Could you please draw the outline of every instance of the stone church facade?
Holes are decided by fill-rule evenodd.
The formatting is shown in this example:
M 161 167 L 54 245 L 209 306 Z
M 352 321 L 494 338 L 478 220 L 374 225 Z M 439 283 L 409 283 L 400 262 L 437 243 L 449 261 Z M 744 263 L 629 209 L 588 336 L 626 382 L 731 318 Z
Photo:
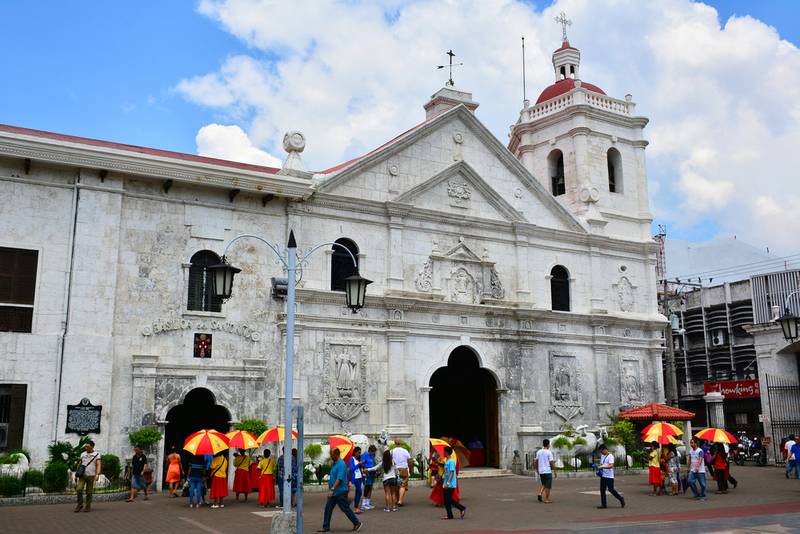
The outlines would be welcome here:
M 364 310 L 350 314 L 339 287 L 352 262 L 328 245 L 307 258 L 297 285 L 293 403 L 305 406 L 306 440 L 347 432 L 377 435 L 384 429 L 407 440 L 415 451 L 427 450 L 427 438 L 448 435 L 484 445 L 487 466 L 509 467 L 515 449 L 530 452 L 564 423 L 595 427 L 611 412 L 663 399 L 660 329 L 666 324 L 656 307 L 655 243 L 651 240 L 643 130 L 648 119 L 636 116 L 630 99 L 616 100 L 578 79 L 579 53 L 567 43 L 553 55 L 556 81 L 533 106 L 527 100 L 505 146 L 477 119 L 471 94 L 447 85 L 425 105 L 426 121 L 365 156 L 317 174 L 306 172 L 301 160 L 302 136 L 287 136 L 288 159 L 279 170 L 0 125 L 0 179 L 9 199 L 0 212 L 0 250 L 6 258 L 34 258 L 34 295 L 0 296 L 5 333 L 0 333 L 0 386 L 25 386 L 21 441 L 42 464 L 49 441 L 67 438 L 68 407 L 84 399 L 102 408 L 97 450 L 128 456 L 128 433 L 144 427 L 160 428 L 167 436 L 161 447 L 178 444 L 193 426 L 227 427 L 245 418 L 260 418 L 272 427 L 282 424 L 286 316 L 285 301 L 273 293 L 270 278 L 286 276 L 271 250 L 257 240 L 238 240 L 227 252 L 228 261 L 244 270 L 235 279 L 233 297 L 222 305 L 210 295 L 205 268 L 217 261 L 233 236 L 255 233 L 283 249 L 292 229 L 303 255 L 320 243 L 338 242 L 355 254 L 362 275 L 373 280 Z M 25 275 L 8 267 L 9 284 L 23 284 Z

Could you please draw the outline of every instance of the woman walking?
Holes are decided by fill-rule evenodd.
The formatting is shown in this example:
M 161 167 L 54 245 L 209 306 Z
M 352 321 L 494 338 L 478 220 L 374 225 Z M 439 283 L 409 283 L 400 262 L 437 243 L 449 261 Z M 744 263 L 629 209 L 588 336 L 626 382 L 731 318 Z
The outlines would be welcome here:
M 205 460 L 201 457 L 193 457 L 190 463 L 188 475 L 190 503 L 190 508 L 200 508 L 201 504 L 202 485 L 206 474 L 205 467 Z
M 717 444 L 715 453 L 712 457 L 718 489 L 717 494 L 726 494 L 728 489 L 727 482 L 727 455 L 722 444 Z
M 240 493 L 244 493 L 245 497 L 244 502 L 247 503 L 249 494 L 251 490 L 250 469 L 252 462 L 251 457 L 244 452 L 240 450 L 237 456 L 235 453 L 234 465 L 236 469 L 233 486 L 233 490 L 236 494 L 235 500 L 234 502 L 238 503 Z
M 678 489 L 679 481 L 679 468 L 676 446 L 673 444 L 668 444 L 668 451 L 666 463 L 667 467 L 666 474 L 666 484 L 671 485 L 671 492 L 667 495 L 679 495 L 680 493 Z
M 177 451 L 177 447 L 173 445 L 170 449 L 170 453 L 168 457 L 169 465 L 165 481 L 169 483 L 170 493 L 170 497 L 173 498 L 177 497 L 176 488 L 183 474 L 183 470 L 181 462 L 181 458 Z
M 264 452 L 264 459 L 259 462 L 258 469 L 260 474 L 258 494 L 259 507 L 269 507 L 270 502 L 275 499 L 275 482 L 274 477 L 275 461 L 270 458 L 271 452 L 268 448 Z
M 662 488 L 662 482 L 660 459 L 660 454 L 657 442 L 651 442 L 652 448 L 649 458 L 649 483 L 654 487 L 650 496 L 657 496 L 661 494 Z
M 224 508 L 223 498 L 228 495 L 227 468 L 228 464 L 223 451 L 216 455 L 211 463 L 210 470 L 210 497 L 214 504 L 210 508 Z
M 395 512 L 398 510 L 397 505 L 399 498 L 399 486 L 401 481 L 400 474 L 392 457 L 391 451 L 386 450 L 383 455 L 382 462 L 369 470 L 370 472 L 383 474 L 383 485 L 385 492 L 385 496 L 386 508 L 382 511 L 387 512 Z

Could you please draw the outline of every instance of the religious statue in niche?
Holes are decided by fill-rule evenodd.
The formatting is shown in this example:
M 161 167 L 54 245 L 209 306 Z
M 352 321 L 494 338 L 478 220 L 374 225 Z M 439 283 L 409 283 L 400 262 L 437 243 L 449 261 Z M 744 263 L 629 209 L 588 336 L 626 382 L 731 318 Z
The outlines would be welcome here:
M 555 413 L 567 421 L 571 421 L 576 415 L 586 413 L 582 403 L 581 383 L 577 357 L 571 354 L 557 353 L 551 353 L 549 366 L 551 390 L 551 405 L 549 409 L 549 413 Z
M 474 281 L 472 276 L 464 267 L 460 267 L 455 270 L 451 279 L 452 288 L 451 299 L 454 302 L 473 304 L 474 300 Z
M 366 346 L 363 339 L 351 339 L 333 338 L 325 341 L 323 378 L 324 382 L 323 399 L 319 406 L 320 410 L 325 410 L 332 416 L 341 420 L 343 425 L 348 421 L 355 418 L 362 411 L 370 411 L 365 399 L 366 395 Z
M 625 277 L 622 277 L 617 287 L 617 291 L 620 310 L 624 312 L 629 312 L 633 310 L 634 301 L 633 294 L 633 287 L 629 280 Z
M 624 405 L 634 405 L 641 404 L 641 391 L 639 375 L 639 360 L 623 360 L 621 363 L 620 378 L 621 382 L 620 386 L 621 394 L 621 400 Z
M 195 338 L 194 347 L 194 358 L 210 358 L 212 350 L 212 334 L 199 333 L 195 333 L 194 338 Z

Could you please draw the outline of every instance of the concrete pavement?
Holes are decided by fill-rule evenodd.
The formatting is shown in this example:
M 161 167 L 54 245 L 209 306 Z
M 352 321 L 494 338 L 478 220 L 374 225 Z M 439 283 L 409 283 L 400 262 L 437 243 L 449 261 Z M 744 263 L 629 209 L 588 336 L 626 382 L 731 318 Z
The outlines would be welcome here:
M 800 480 L 786 479 L 781 468 L 748 466 L 734 467 L 733 472 L 740 485 L 725 495 L 715 495 L 716 484 L 710 480 L 707 502 L 693 501 L 689 495 L 650 497 L 646 475 L 617 477 L 616 488 L 628 501 L 625 510 L 609 495 L 609 509 L 599 510 L 599 479 L 555 479 L 550 505 L 537 502 L 539 483 L 529 477 L 510 477 L 487 479 L 464 479 L 461 488 L 462 501 L 467 507 L 466 519 L 442 521 L 443 509 L 435 507 L 428 497 L 430 490 L 416 487 L 406 495 L 406 506 L 395 513 L 383 513 L 383 490 L 377 486 L 372 498 L 376 508 L 359 516 L 364 524 L 361 532 L 401 533 L 405 534 L 459 532 L 486 534 L 504 532 L 524 533 L 599 530 L 604 533 L 664 532 L 715 533 L 800 532 Z M 235 504 L 230 497 L 224 509 L 189 509 L 187 498 L 170 499 L 168 491 L 151 497 L 151 501 L 97 503 L 90 514 L 72 512 L 74 505 L 29 506 L 0 508 L 0 531 L 6 534 L 27 533 L 137 533 L 167 534 L 207 532 L 213 534 L 269 533 L 270 516 L 277 511 L 257 508 L 256 495 L 251 495 L 251 502 Z M 324 494 L 306 494 L 305 533 L 314 532 L 321 526 L 325 498 Z M 332 520 L 332 532 L 347 532 L 353 527 L 337 509 Z

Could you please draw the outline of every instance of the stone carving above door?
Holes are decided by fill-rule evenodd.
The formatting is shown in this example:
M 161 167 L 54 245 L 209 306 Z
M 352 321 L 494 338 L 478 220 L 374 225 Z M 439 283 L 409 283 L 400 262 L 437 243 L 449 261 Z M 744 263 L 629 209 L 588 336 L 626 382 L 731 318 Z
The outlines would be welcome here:
M 438 237 L 433 239 L 431 254 L 418 269 L 414 281 L 416 290 L 443 296 L 446 301 L 468 304 L 476 304 L 491 300 L 501 300 L 505 298 L 505 292 L 496 263 L 491 261 L 487 245 L 483 245 L 482 257 L 476 254 L 461 236 L 455 245 L 441 253 Z
M 347 339 L 333 338 L 325 341 L 324 398 L 319 407 L 344 423 L 354 418 L 362 411 L 369 411 L 369 406 L 365 398 L 366 392 L 366 347 L 364 339 Z
M 580 371 L 577 357 L 570 353 L 551 353 L 549 365 L 551 392 L 550 390 L 551 405 L 549 409 L 549 413 L 555 413 L 567 421 L 569 421 L 579 414 L 585 413 L 585 409 L 582 405 L 582 397 Z

